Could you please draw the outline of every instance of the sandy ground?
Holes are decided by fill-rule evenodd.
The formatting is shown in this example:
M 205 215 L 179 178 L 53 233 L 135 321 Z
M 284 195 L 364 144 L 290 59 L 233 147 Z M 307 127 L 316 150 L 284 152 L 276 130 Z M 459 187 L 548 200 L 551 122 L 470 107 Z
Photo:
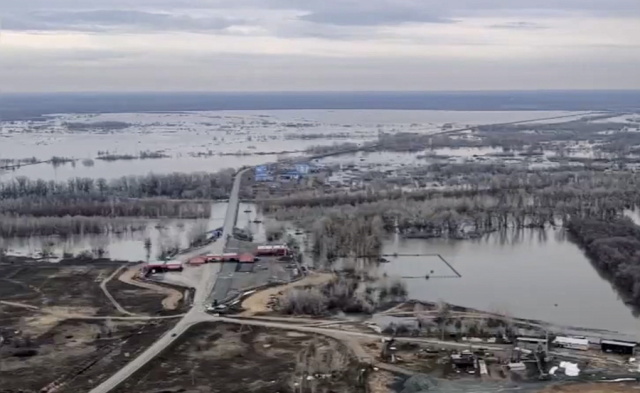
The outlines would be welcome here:
M 549 387 L 539 393 L 636 393 L 640 392 L 640 385 L 636 384 L 601 383 L 595 383 L 591 384 L 575 384 Z
M 382 370 L 378 370 L 370 373 L 368 377 L 368 385 L 370 393 L 387 393 L 393 390 L 389 387 L 395 382 L 395 376 L 390 372 Z
M 193 288 L 197 287 L 201 276 L 202 272 L 201 266 L 192 267 L 190 266 L 185 266 L 183 271 L 179 272 L 170 272 L 162 273 L 154 275 L 153 280 L 160 282 L 183 287 L 188 288 Z
M 34 336 L 38 336 L 48 331 L 61 322 L 67 319 L 81 318 L 95 315 L 97 309 L 89 307 L 57 307 L 47 307 L 39 309 L 40 313 L 24 318 L 21 322 L 21 330 Z
M 312 273 L 300 281 L 284 285 L 273 287 L 257 292 L 243 301 L 242 306 L 245 311 L 240 315 L 245 316 L 250 316 L 260 313 L 272 311 L 268 306 L 271 296 L 275 296 L 282 292 L 292 288 L 308 286 L 320 285 L 329 281 L 335 276 L 329 273 Z
M 183 296 L 181 292 L 174 289 L 164 287 L 147 282 L 139 281 L 135 279 L 142 265 L 127 268 L 127 270 L 119 276 L 119 280 L 127 284 L 154 291 L 160 293 L 167 295 L 162 301 L 162 304 L 165 310 L 174 310 L 178 308 L 179 303 Z

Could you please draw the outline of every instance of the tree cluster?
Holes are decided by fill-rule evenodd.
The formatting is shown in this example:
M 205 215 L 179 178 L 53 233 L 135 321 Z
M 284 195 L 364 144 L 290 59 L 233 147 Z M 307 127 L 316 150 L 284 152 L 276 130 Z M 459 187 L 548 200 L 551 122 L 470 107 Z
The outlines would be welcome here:
M 40 217 L 86 216 L 91 217 L 97 216 L 106 217 L 135 217 L 158 218 L 182 218 L 187 219 L 206 218 L 210 216 L 211 203 L 202 201 L 180 201 L 156 198 L 157 199 L 146 199 L 116 198 L 84 195 L 86 196 L 76 196 L 28 197 L 17 199 L 0 200 L 0 213 L 8 215 L 18 215 Z
M 111 180 L 87 178 L 73 178 L 65 182 L 47 181 L 40 179 L 34 180 L 24 177 L 18 177 L 8 181 L 0 182 L 0 199 L 17 199 L 27 197 L 73 197 L 84 196 L 136 198 L 145 198 L 164 197 L 176 199 L 215 199 L 228 197 L 233 183 L 234 170 L 229 169 L 214 173 L 192 173 L 150 174 L 143 176 L 127 176 Z
M 8 237 L 52 236 L 54 235 L 64 237 L 74 235 L 98 234 L 107 233 L 121 233 L 129 231 L 135 231 L 144 230 L 147 225 L 142 221 L 133 221 L 129 218 L 114 218 L 73 216 L 59 217 L 36 217 L 12 216 L 0 215 L 0 237 Z
M 285 314 L 304 315 L 314 315 L 318 316 L 340 311 L 347 313 L 373 313 L 379 305 L 390 302 L 406 300 L 407 292 L 403 282 L 397 280 L 385 279 L 377 281 L 370 281 L 366 282 L 353 277 L 341 276 L 320 287 L 302 288 L 293 288 L 284 293 L 277 301 L 276 310 Z
M 594 265 L 610 279 L 618 290 L 631 303 L 635 306 L 640 306 L 640 228 L 627 218 L 614 220 L 601 220 L 589 218 L 583 219 L 572 219 L 567 223 L 567 227 L 571 234 L 573 239 L 585 249 Z

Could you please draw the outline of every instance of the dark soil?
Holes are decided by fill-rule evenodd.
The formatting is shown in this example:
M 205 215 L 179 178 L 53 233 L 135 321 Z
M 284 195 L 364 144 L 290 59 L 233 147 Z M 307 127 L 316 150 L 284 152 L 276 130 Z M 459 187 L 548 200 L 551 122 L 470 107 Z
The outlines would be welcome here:
M 165 393 L 192 392 L 231 393 L 263 392 L 267 393 L 320 392 L 364 392 L 365 388 L 360 375 L 362 369 L 342 344 L 322 336 L 294 333 L 271 329 L 243 326 L 206 323 L 195 326 L 182 337 L 170 348 L 118 388 L 114 392 Z M 304 366 L 319 363 L 333 366 L 321 366 L 323 371 L 318 374 L 316 366 Z M 305 370 L 309 370 L 312 375 L 308 381 Z
M 61 384 L 57 392 L 88 392 L 101 381 L 107 378 L 145 349 L 176 323 L 177 319 L 153 321 L 129 321 L 64 319 L 76 315 L 97 316 L 118 315 L 115 309 L 99 287 L 100 282 L 121 265 L 108 263 L 90 264 L 6 263 L 0 265 L 0 300 L 17 304 L 0 304 L 0 392 L 37 392 L 54 382 Z M 145 314 L 155 314 L 161 306 L 162 295 L 157 295 L 148 301 L 139 301 L 147 297 L 139 295 L 145 290 L 119 282 L 124 293 L 118 295 L 129 303 L 139 302 L 136 311 Z
M 56 306 L 73 307 L 91 307 L 97 309 L 97 314 L 114 314 L 114 308 L 105 296 L 99 286 L 100 282 L 114 271 L 117 267 L 104 265 L 94 266 L 90 265 L 80 266 L 63 266 L 48 263 L 44 264 L 0 265 L 0 300 L 19 302 L 40 307 L 52 307 Z
M 167 315 L 175 315 L 184 313 L 188 311 L 189 305 L 182 301 L 176 310 L 165 310 L 162 305 L 162 300 L 167 296 L 151 290 L 130 285 L 115 278 L 107 283 L 107 288 L 122 307 L 133 313 L 158 316 Z M 175 289 L 182 293 L 188 288 L 174 286 L 164 283 L 153 282 L 154 285 Z
M 176 322 L 169 320 L 146 322 L 122 322 L 64 320 L 41 336 L 32 338 L 25 342 L 24 337 L 12 337 L 0 349 L 0 358 L 4 364 L 0 372 L 0 392 L 37 392 L 53 383 L 59 384 L 58 392 L 86 392 L 111 375 L 152 343 Z M 15 356 L 26 351 L 35 353 L 31 356 Z

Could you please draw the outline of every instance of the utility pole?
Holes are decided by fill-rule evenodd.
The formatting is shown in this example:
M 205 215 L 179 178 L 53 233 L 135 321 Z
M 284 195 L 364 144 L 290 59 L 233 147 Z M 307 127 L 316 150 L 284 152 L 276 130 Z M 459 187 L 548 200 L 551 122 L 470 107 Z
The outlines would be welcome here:
M 545 343 L 546 341 L 546 356 L 549 356 L 549 332 L 548 327 L 545 327 L 546 338 Z

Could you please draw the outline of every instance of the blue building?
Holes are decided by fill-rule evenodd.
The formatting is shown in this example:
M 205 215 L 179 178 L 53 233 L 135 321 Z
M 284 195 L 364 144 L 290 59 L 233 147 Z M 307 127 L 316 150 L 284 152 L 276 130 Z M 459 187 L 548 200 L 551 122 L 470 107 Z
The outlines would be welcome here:
M 270 171 L 269 167 L 266 165 L 260 165 L 255 168 L 255 180 L 259 182 L 272 181 L 274 180 L 274 178 Z
M 310 171 L 310 166 L 307 164 L 296 164 L 295 167 L 295 171 L 302 175 L 305 175 L 309 173 Z

